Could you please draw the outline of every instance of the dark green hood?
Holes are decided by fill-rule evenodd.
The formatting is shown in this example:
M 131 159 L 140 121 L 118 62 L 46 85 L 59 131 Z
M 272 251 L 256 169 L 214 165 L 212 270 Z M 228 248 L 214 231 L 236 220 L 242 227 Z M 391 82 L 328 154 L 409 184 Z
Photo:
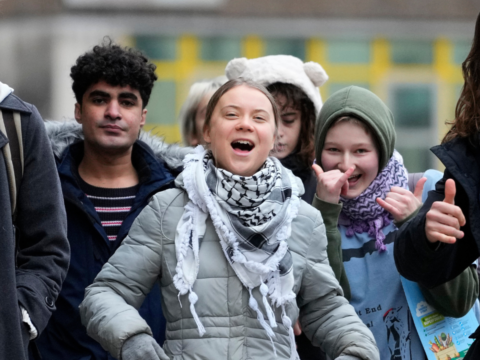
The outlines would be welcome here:
M 343 116 L 351 116 L 364 121 L 372 128 L 379 145 L 379 172 L 384 168 L 393 154 L 396 136 L 394 126 L 394 119 L 392 113 L 379 97 L 370 91 L 356 86 L 351 86 L 336 92 L 325 102 L 317 119 L 315 130 L 315 150 L 317 162 L 321 165 L 321 154 L 324 144 L 327 132 L 333 123 L 339 118 Z

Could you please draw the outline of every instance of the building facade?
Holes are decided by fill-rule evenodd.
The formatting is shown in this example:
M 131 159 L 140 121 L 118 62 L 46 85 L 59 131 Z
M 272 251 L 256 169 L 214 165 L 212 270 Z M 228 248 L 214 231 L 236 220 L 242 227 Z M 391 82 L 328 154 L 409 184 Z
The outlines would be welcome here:
M 107 36 L 124 45 L 137 47 L 156 63 L 158 78 L 148 108 L 147 129 L 164 136 L 169 143 L 181 141 L 176 118 L 190 86 L 195 81 L 223 74 L 226 63 L 233 58 L 243 56 L 249 58 L 273 54 L 290 54 L 307 61 L 316 61 L 324 67 L 330 78 L 320 91 L 324 100 L 335 91 L 352 84 L 364 87 L 374 92 L 388 104 L 395 116 L 397 133 L 397 149 L 401 152 L 410 171 L 419 171 L 439 166 L 427 148 L 439 143 L 446 130 L 445 121 L 453 119 L 455 105 L 462 86 L 461 64 L 468 53 L 473 35 L 474 24 L 479 8 L 470 0 L 414 1 L 376 1 L 372 0 L 333 2 L 266 0 L 259 1 L 221 0 L 137 1 L 49 0 L 40 8 L 28 4 L 39 2 L 31 0 L 16 1 L 4 0 L 0 6 L 0 80 L 11 85 L 19 95 L 36 104 L 45 118 L 60 120 L 73 118 L 74 97 L 70 87 L 69 70 L 77 57 Z

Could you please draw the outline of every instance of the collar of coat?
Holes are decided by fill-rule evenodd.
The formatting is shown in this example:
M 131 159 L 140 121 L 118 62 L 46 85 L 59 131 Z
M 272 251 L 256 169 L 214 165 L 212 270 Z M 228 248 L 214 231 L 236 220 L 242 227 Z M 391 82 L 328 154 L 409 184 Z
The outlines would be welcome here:
M 56 157 L 60 159 L 68 146 L 76 142 L 83 140 L 83 134 L 81 125 L 74 121 L 46 121 L 45 124 L 48 136 L 50 140 L 53 151 Z M 148 132 L 141 131 L 139 138 L 153 153 L 156 158 L 164 162 L 172 169 L 176 169 L 183 166 L 183 158 L 188 154 L 193 152 L 193 148 L 187 147 L 182 147 L 176 144 L 166 144 L 162 138 L 155 136 Z
M 26 105 L 28 104 L 24 102 L 14 94 L 10 93 L 1 103 L 0 101 L 0 108 L 15 111 L 17 111 L 30 114 L 32 112 L 30 108 Z

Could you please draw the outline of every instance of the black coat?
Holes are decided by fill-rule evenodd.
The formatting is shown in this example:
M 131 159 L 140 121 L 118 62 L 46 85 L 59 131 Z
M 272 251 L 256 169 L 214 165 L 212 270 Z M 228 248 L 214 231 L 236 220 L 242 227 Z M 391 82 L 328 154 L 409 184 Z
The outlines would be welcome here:
M 432 151 L 442 162 L 446 168 L 443 179 L 437 183 L 435 191 L 430 191 L 427 199 L 417 216 L 402 226 L 395 234 L 396 238 L 394 254 L 397 268 L 401 275 L 428 288 L 432 288 L 453 279 L 469 266 L 479 257 L 480 251 L 480 140 L 477 136 L 473 141 L 477 146 L 472 145 L 470 139 L 455 139 L 445 144 L 433 147 Z M 466 225 L 460 229 L 465 233 L 464 239 L 458 239 L 455 244 L 443 244 L 431 246 L 428 242 L 425 232 L 426 215 L 434 201 L 444 201 L 444 196 L 445 181 L 450 178 L 454 179 L 456 184 L 455 204 L 461 208 L 466 218 Z M 471 348 L 469 355 L 464 359 L 480 359 L 480 349 L 478 344 Z
M 44 329 L 52 313 L 55 309 L 54 305 L 67 271 L 69 259 L 69 246 L 67 240 L 67 226 L 64 205 L 53 155 L 45 130 L 42 118 L 35 107 L 24 102 L 11 93 L 0 104 L 0 108 L 5 111 L 19 111 L 21 115 L 22 134 L 24 147 L 24 172 L 18 191 L 18 210 L 16 224 L 19 237 L 17 254 L 15 248 L 8 180 L 3 152 L 0 152 L 0 284 L 1 291 L 0 306 L 0 359 L 27 360 L 27 349 L 29 342 L 29 333 L 26 325 L 22 323 L 19 305 L 26 309 L 36 329 L 40 332 Z M 2 149 L 8 142 L 7 137 L 0 131 L 0 145 Z M 17 261 L 15 266 L 15 253 Z

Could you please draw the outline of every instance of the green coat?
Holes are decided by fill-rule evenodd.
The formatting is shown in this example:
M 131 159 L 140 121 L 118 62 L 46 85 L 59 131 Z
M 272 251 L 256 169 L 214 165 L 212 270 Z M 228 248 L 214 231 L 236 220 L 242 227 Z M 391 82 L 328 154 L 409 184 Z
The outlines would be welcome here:
M 277 353 L 275 358 L 269 338 L 248 305 L 249 294 L 238 278 L 225 258 L 217 235 L 209 217 L 206 232 L 200 248 L 200 267 L 194 290 L 200 299 L 194 307 L 207 333 L 201 338 L 190 310 L 190 305 L 186 295 L 178 297 L 178 291 L 173 285 L 176 263 L 174 238 L 177 224 L 188 200 L 186 193 L 178 189 L 170 189 L 155 195 L 133 224 L 128 237 L 104 267 L 91 286 L 87 288 L 85 298 L 80 307 L 81 316 L 88 333 L 114 356 L 120 359 L 122 346 L 125 340 L 136 334 L 145 333 L 151 334 L 149 327 L 138 314 L 137 310 L 154 283 L 158 281 L 162 291 L 162 306 L 167 322 L 166 341 L 163 348 L 169 359 L 232 359 L 279 359 L 290 359 L 290 344 L 287 329 L 282 325 L 280 308 L 275 311 L 278 326 L 273 329 L 276 334 L 274 341 Z M 302 200 L 298 215 L 292 223 L 292 232 L 288 244 L 292 254 L 295 279 L 294 291 L 297 295 L 297 304 L 288 304 L 285 309 L 293 324 L 299 316 L 302 329 L 313 344 L 322 347 L 333 360 L 341 355 L 349 355 L 361 359 L 379 360 L 379 354 L 372 334 L 357 316 L 353 308 L 348 304 L 328 262 L 325 229 L 320 213 Z M 259 292 L 256 288 L 253 293 L 263 313 L 266 314 Z

